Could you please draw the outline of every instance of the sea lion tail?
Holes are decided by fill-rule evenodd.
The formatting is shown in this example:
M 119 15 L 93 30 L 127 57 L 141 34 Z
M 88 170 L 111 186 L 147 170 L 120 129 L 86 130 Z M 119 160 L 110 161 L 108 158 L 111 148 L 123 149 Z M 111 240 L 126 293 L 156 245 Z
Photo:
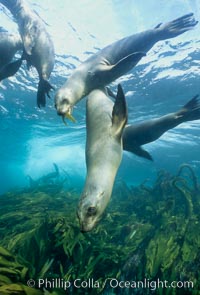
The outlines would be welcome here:
M 198 99 L 199 95 L 195 95 L 191 100 L 189 100 L 177 114 L 177 116 L 181 118 L 182 116 L 182 122 L 196 120 L 200 119 L 200 100 Z
M 195 20 L 193 12 L 185 15 L 170 22 L 163 24 L 158 24 L 160 25 L 156 26 L 156 29 L 160 31 L 161 35 L 160 38 L 160 40 L 164 39 L 173 38 L 189 30 L 194 28 L 197 24 L 199 22 Z
M 37 104 L 40 109 L 41 105 L 43 107 L 45 107 L 46 103 L 46 94 L 50 99 L 50 95 L 49 93 L 51 89 L 55 90 L 55 89 L 48 81 L 44 79 L 40 79 L 38 86 L 37 97 Z

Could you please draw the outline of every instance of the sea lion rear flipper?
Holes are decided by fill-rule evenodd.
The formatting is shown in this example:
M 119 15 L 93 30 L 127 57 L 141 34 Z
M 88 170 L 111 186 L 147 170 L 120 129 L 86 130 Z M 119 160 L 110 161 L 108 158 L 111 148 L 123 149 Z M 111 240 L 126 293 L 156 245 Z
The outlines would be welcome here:
M 189 30 L 194 28 L 197 24 L 199 22 L 195 20 L 193 13 L 189 13 L 168 23 L 162 24 L 157 28 L 160 32 L 160 40 L 164 40 L 169 38 L 173 38 Z
M 182 121 L 183 122 L 189 121 L 196 120 L 200 119 L 200 103 L 199 98 L 198 100 L 199 95 L 196 95 L 186 103 L 180 111 L 176 113 L 176 117 Z
M 16 73 L 19 69 L 22 63 L 22 59 L 20 57 L 20 59 L 10 63 L 6 65 L 1 69 L 0 74 L 0 81 L 1 81 L 16 74 Z
M 127 121 L 128 115 L 127 111 L 127 107 L 125 97 L 121 86 L 119 83 L 116 99 L 113 107 L 112 116 L 112 130 L 116 136 L 121 136 L 123 129 Z
M 200 107 L 199 102 L 197 98 L 200 96 L 198 94 L 196 95 L 186 103 L 183 107 L 184 109 L 188 109 L 192 110 Z
M 49 93 L 51 89 L 55 89 L 47 80 L 41 79 L 40 80 L 38 85 L 37 98 L 37 104 L 40 109 L 41 105 L 43 107 L 45 107 L 46 103 L 46 94 L 50 99 L 50 97 Z
M 145 158 L 149 160 L 153 161 L 153 159 L 151 155 L 145 150 L 140 146 L 135 146 L 135 145 L 132 147 L 129 146 L 128 148 L 124 149 L 125 150 L 132 153 L 136 154 L 137 156 Z

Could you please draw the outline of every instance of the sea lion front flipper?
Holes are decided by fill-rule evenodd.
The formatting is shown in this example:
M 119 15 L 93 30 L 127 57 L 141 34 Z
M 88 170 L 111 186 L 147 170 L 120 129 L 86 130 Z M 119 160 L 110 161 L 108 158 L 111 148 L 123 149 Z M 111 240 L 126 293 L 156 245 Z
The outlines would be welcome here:
M 126 72 L 130 70 L 139 62 L 142 57 L 146 56 L 146 53 L 142 52 L 135 52 L 137 53 L 133 53 L 125 57 L 116 63 L 115 65 L 109 66 L 108 70 L 109 70 L 111 76 L 114 77 L 119 77 L 126 73 Z
M 135 146 L 135 145 L 132 147 L 129 146 L 126 150 L 126 151 L 136 154 L 137 156 L 145 158 L 149 160 L 153 161 L 153 159 L 151 155 L 145 150 L 140 146 Z
M 93 78 L 97 79 L 101 81 L 107 81 L 107 85 L 108 84 L 123 75 L 129 71 L 139 62 L 142 57 L 146 56 L 146 53 L 142 52 L 135 52 L 131 54 L 127 56 L 126 56 L 113 65 L 107 64 L 99 64 L 97 68 L 96 68 L 94 72 L 92 71 L 90 72 L 91 78 Z
M 38 33 L 37 33 L 38 31 L 37 26 L 33 24 L 34 25 L 28 26 L 29 30 L 26 30 L 25 34 L 24 32 L 23 41 L 24 47 L 27 54 L 30 55 L 32 54 L 32 50 L 35 45 L 36 40 L 38 37 Z
M 41 105 L 43 107 L 45 107 L 46 103 L 46 94 L 50 99 L 50 97 L 49 93 L 51 89 L 55 89 L 47 80 L 41 79 L 40 80 L 38 85 L 37 98 L 37 104 L 40 109 Z
M 31 38 L 30 39 L 30 35 L 26 35 L 24 38 L 24 47 L 26 51 L 27 54 L 30 55 L 32 54 L 32 50 L 34 46 L 34 44 Z
M 128 117 L 127 107 L 125 97 L 121 86 L 119 83 L 116 99 L 113 107 L 112 116 L 112 130 L 115 135 L 115 136 L 120 137 L 127 121 Z
M 20 57 L 20 59 L 10 63 L 6 65 L 1 69 L 0 74 L 0 81 L 1 81 L 16 74 L 16 73 L 19 69 L 22 63 L 22 59 Z

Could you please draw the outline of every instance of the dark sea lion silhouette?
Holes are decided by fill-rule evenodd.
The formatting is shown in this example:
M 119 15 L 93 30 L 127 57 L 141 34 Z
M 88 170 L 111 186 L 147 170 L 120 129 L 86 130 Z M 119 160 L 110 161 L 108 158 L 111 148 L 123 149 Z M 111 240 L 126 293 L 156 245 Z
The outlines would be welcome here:
M 22 51 L 23 47 L 22 41 L 19 35 L 17 34 L 12 34 L 6 31 L 1 30 L 0 33 L 0 82 L 4 79 L 14 75 L 19 69 L 22 63 L 22 58 L 15 60 L 13 60 L 15 55 L 18 51 Z
M 28 67 L 33 66 L 35 67 L 38 73 L 39 77 L 39 81 L 37 95 L 37 105 L 40 107 L 46 105 L 46 94 L 49 98 L 49 93 L 51 89 L 54 89 L 48 81 L 49 78 L 54 66 L 55 55 L 54 50 L 54 46 L 50 36 L 46 30 L 44 23 L 40 17 L 32 10 L 24 0 L 0 0 L 3 5 L 8 8 L 14 17 L 17 22 L 19 30 L 22 40 L 24 48 L 24 52 L 23 57 L 27 62 Z

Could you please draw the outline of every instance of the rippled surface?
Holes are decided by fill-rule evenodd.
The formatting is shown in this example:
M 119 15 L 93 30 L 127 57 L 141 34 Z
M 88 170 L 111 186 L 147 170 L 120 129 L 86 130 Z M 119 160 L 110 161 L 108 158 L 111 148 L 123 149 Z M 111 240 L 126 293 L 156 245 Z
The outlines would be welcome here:
M 37 75 L 34 69 L 28 72 L 25 63 L 16 76 L 0 83 L 0 136 L 1 140 L 0 153 L 0 160 L 1 166 L 0 181 L 1 185 L 0 192 L 4 192 L 12 187 L 27 184 L 27 174 L 36 178 L 52 170 L 52 164 L 55 163 L 67 171 L 71 177 L 72 184 L 81 188 L 85 175 L 85 99 L 80 102 L 74 112 L 77 122 L 76 124 L 70 123 L 66 127 L 57 115 L 54 108 L 53 93 L 45 109 L 38 109 L 36 105 Z M 98 0 L 70 1 L 62 0 L 55 2 L 46 0 L 42 1 L 28 1 L 33 8 L 37 11 L 45 22 L 54 42 L 56 51 L 56 65 L 51 77 L 51 83 L 58 89 L 77 65 L 99 49 L 122 37 L 154 27 L 159 23 L 171 20 L 189 12 L 194 12 L 196 19 L 200 20 L 199 5 L 197 1 L 169 1 L 165 4 L 161 1 L 149 0 L 148 4 L 136 1 Z M 117 83 L 121 82 L 126 94 L 129 111 L 129 124 L 158 117 L 177 110 L 196 94 L 200 92 L 199 80 L 200 52 L 200 30 L 198 25 L 195 29 L 171 40 L 157 43 L 142 61 L 130 72 L 111 85 L 115 92 Z M 117 178 L 123 178 L 128 182 L 134 184 L 140 183 L 146 179 L 153 180 L 160 169 L 165 169 L 171 171 L 177 171 L 177 167 L 184 162 L 192 164 L 196 171 L 200 173 L 199 163 L 200 159 L 199 147 L 200 121 L 185 123 L 166 133 L 156 142 L 144 146 L 152 155 L 154 159 L 153 163 L 124 152 L 123 160 Z M 1 25 L 7 29 L 17 31 L 16 26 L 7 12 L 0 5 Z

